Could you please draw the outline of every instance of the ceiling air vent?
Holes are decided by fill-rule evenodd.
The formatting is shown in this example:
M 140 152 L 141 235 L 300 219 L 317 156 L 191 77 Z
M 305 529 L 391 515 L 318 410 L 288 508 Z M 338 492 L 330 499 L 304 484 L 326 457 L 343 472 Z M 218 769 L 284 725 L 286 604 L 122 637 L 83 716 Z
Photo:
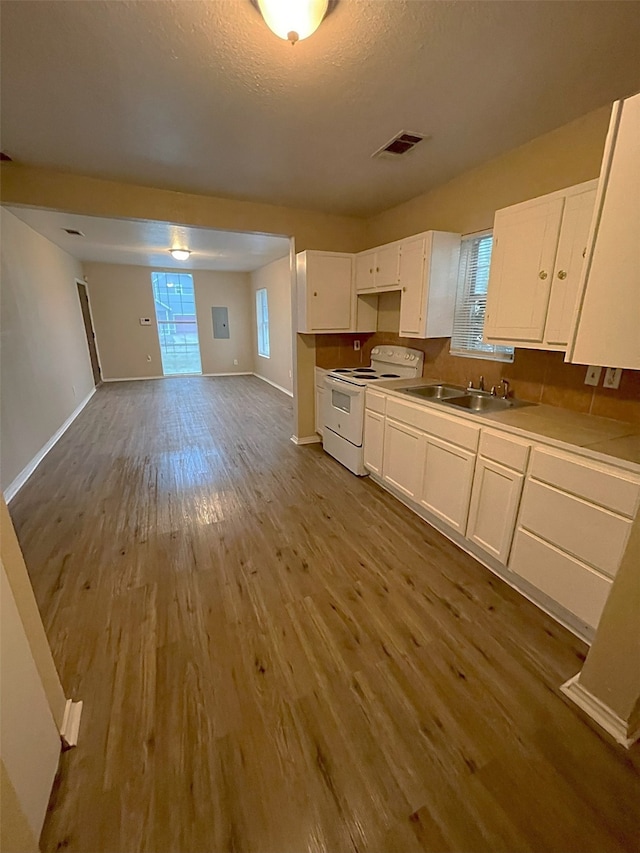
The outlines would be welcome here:
M 401 131 L 372 155 L 372 157 L 377 158 L 394 159 L 404 155 L 411 151 L 415 146 L 427 137 L 423 134 L 413 132 Z
M 84 238 L 85 234 L 79 230 L 71 228 L 62 228 L 62 230 L 66 232 L 68 234 L 74 236 L 80 236 Z

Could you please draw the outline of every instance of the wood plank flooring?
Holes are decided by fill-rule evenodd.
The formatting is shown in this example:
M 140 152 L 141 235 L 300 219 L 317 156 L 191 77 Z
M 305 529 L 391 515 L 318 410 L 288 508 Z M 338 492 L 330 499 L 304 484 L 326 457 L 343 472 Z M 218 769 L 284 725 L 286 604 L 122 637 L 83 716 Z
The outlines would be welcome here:
M 417 853 L 423 851 L 640 851 L 640 761 L 637 748 L 627 753 L 595 730 L 558 692 L 559 684 L 579 670 L 586 650 L 583 644 L 367 479 L 357 479 L 315 446 L 300 448 L 290 443 L 291 405 L 287 397 L 254 377 L 177 379 L 104 385 L 10 506 L 66 693 L 85 702 L 79 747 L 64 754 L 42 837 L 42 850 L 81 853 L 220 853 L 323 853 Z

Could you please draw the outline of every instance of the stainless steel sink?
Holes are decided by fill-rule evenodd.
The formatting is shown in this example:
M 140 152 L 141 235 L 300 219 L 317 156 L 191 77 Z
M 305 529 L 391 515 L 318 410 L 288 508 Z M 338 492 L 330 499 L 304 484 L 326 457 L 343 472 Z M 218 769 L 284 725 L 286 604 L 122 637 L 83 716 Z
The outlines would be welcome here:
M 465 394 L 464 389 L 442 384 L 434 384 L 432 385 L 402 389 L 406 393 L 423 398 L 429 399 L 440 400 L 462 396 Z
M 476 393 L 471 394 L 464 394 L 455 398 L 442 401 L 446 404 L 477 413 L 492 413 L 514 408 L 518 408 L 535 404 L 513 399 L 507 399 Z

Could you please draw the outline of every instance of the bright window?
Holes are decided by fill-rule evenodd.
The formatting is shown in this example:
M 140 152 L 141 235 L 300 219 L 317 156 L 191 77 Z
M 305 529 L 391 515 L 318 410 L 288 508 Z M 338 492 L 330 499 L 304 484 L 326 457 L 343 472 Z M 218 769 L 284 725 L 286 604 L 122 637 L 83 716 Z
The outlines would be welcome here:
M 261 288 L 256 291 L 256 310 L 257 330 L 258 354 L 263 357 L 270 358 L 270 353 L 269 319 L 268 310 L 268 301 L 266 288 Z
M 151 276 L 163 370 L 164 375 L 197 374 L 202 372 L 195 304 L 195 294 L 193 277 L 187 273 L 153 272 Z
M 490 344 L 483 341 L 483 333 L 493 238 L 491 232 L 486 232 L 462 239 L 453 330 L 450 350 L 453 355 L 509 362 L 514 360 L 514 348 Z

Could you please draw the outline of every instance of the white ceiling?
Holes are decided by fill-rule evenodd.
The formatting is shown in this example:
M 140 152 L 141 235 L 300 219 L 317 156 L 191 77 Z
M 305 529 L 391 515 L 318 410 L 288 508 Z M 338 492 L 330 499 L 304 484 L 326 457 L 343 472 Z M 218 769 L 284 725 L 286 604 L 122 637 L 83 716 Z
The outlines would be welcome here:
M 170 269 L 236 271 L 251 271 L 289 254 L 289 240 L 285 237 L 276 237 L 259 234 L 231 232 L 191 227 L 156 221 L 113 219 L 71 214 L 31 208 L 7 207 L 9 211 L 46 238 L 81 261 L 139 265 Z M 175 261 L 167 250 L 171 248 L 189 248 L 192 253 L 187 261 Z M 85 236 L 81 237 L 68 235 L 63 228 L 79 229 Z
M 366 216 L 414 196 L 471 167 L 639 88 L 640 2 L 531 0 L 485 2 L 444 0 L 340 0 L 315 35 L 293 47 L 270 33 L 251 0 L 91 0 L 2 1 L 2 146 L 16 161 L 154 186 Z M 371 160 L 370 155 L 402 128 L 431 135 L 402 161 Z

